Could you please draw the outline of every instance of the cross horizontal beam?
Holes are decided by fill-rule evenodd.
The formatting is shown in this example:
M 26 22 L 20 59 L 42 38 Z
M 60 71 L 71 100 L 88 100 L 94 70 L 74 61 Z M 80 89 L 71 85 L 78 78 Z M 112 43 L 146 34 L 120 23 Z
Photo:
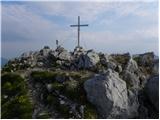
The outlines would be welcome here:
M 88 24 L 84 24 L 82 25 L 70 25 L 70 27 L 74 27 L 85 26 L 90 26 Z

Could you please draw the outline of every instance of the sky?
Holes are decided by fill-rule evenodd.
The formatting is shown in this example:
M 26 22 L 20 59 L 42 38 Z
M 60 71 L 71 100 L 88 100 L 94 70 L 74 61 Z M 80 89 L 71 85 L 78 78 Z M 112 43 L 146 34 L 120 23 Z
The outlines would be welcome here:
M 20 56 L 23 52 L 39 50 L 45 46 L 49 46 L 50 48 L 55 49 L 56 47 L 56 40 L 58 39 L 60 44 L 66 49 L 72 52 L 77 44 L 77 29 L 69 26 L 73 24 L 77 24 L 77 19 L 79 15 L 81 19 L 81 24 L 89 24 L 89 27 L 81 27 L 80 40 L 80 45 L 85 49 L 93 49 L 98 52 L 109 53 L 107 54 L 116 53 L 124 53 L 128 52 L 132 54 L 136 54 L 153 51 L 156 55 L 160 54 L 158 52 L 159 43 L 158 42 L 158 0 L 146 0 L 146 2 L 139 0 L 135 2 L 133 1 L 127 1 L 123 2 L 122 0 L 117 1 L 113 0 L 110 0 L 110 2 L 101 1 L 101 2 L 96 1 L 92 2 L 86 1 L 81 2 L 65 1 L 38 1 L 40 2 L 32 1 L 14 2 L 10 1 L 6 2 L 1 2 L 1 27 L 2 57 L 10 59 L 11 58 Z

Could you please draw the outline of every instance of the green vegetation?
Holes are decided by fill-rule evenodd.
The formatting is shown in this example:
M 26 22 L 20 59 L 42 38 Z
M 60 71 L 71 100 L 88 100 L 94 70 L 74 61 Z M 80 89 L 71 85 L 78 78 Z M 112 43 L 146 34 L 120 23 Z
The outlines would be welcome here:
M 98 115 L 97 116 L 97 112 L 95 108 L 92 104 L 88 103 L 85 108 L 84 111 L 84 118 L 87 119 L 97 119 Z
M 63 117 L 62 118 L 66 119 L 71 117 L 71 114 L 69 112 L 69 107 L 68 106 L 59 104 L 57 107 L 57 109 Z
M 87 100 L 86 94 L 84 89 L 83 86 L 84 82 L 90 78 L 92 77 L 93 73 L 86 71 L 82 70 L 84 71 L 77 71 L 79 72 L 73 71 L 54 71 L 50 72 L 46 71 L 36 72 L 32 72 L 31 75 L 34 81 L 38 82 L 42 82 L 46 81 L 52 84 L 52 88 L 68 98 L 73 101 L 86 106 L 85 109 L 85 118 L 97 118 L 96 110 L 93 105 L 90 104 Z M 57 96 L 54 95 L 50 93 L 46 93 L 48 94 L 46 98 L 46 104 L 50 105 L 62 115 L 62 118 L 69 118 L 73 116 L 72 113 L 69 113 L 69 107 L 65 105 L 61 105 L 58 100 Z M 61 79 L 65 78 L 64 82 L 62 83 L 56 81 L 56 77 L 59 76 L 63 78 Z
M 52 84 L 52 88 L 56 90 L 61 91 L 64 89 L 64 85 L 63 84 L 56 81 L 55 80 Z
M 51 105 L 56 106 L 59 104 L 58 98 L 50 94 L 48 95 L 46 101 L 47 99 L 46 103 L 47 101 L 47 104 Z
M 9 61 L 8 64 L 7 64 L 3 67 L 2 72 L 10 72 L 18 70 L 23 70 L 31 67 L 31 65 L 26 63 L 25 65 L 25 63 L 21 64 L 19 64 L 19 61 Z
M 54 80 L 57 73 L 53 72 L 43 71 L 35 71 L 31 73 L 31 76 L 35 82 L 46 82 L 49 80 Z M 44 80 L 45 80 L 46 81 L 44 81 Z
M 144 64 L 142 66 L 142 57 L 138 57 L 140 56 L 134 58 L 134 59 L 137 63 L 142 73 L 146 74 L 144 75 L 152 74 L 152 65 L 153 63 L 150 57 L 149 56 L 147 60 L 149 60 Z
M 78 90 L 78 82 L 74 80 L 69 80 L 71 81 L 66 81 L 65 84 L 64 91 L 63 89 L 63 94 L 64 94 L 71 99 L 74 100 L 78 97 L 79 97 Z
M 129 56 L 119 55 L 115 55 L 117 56 L 112 56 L 115 61 L 113 62 L 116 62 L 122 65 L 122 66 L 125 65 L 126 65 L 130 58 Z
M 31 104 L 27 95 L 27 89 L 23 77 L 22 79 L 19 75 L 11 73 L 7 73 L 7 74 L 2 75 L 2 108 L 2 118 L 5 119 L 9 119 L 13 118 L 24 119 L 31 118 L 32 116 L 32 104 Z
M 11 64 L 7 64 L 2 68 L 2 72 L 11 72 L 14 68 Z
M 133 60 L 135 60 L 137 62 L 138 66 L 141 64 L 141 57 L 134 57 Z

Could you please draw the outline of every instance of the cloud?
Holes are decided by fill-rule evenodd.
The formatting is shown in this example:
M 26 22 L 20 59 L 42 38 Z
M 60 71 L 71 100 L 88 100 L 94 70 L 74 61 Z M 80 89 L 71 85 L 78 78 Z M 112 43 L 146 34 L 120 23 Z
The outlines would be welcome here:
M 79 2 L 81 1 L 75 2 L 43 2 L 27 3 L 30 5 L 36 6 L 37 10 L 38 11 L 36 12 L 41 14 L 41 10 L 45 15 L 50 15 L 63 16 L 69 19 L 69 20 L 73 20 L 75 16 L 79 16 L 78 15 L 82 16 L 85 20 L 86 21 L 90 22 L 95 20 L 98 19 L 100 14 L 106 14 L 111 11 L 119 17 L 123 16 L 132 15 L 138 16 L 140 17 L 149 16 L 153 14 L 152 10 L 147 8 L 151 8 L 149 6 L 157 5 L 158 8 L 158 1 L 142 2 L 144 1 L 138 2 L 121 2 L 119 1 L 115 2 L 111 1 L 113 2 L 104 2 L 105 1 L 99 2 L 95 1 L 91 2 Z M 153 7 L 152 9 L 154 10 Z M 146 6 L 148 7 L 145 7 Z
M 143 33 L 147 34 L 147 32 L 152 32 L 150 31 L 144 30 L 141 34 L 140 31 L 138 31 L 134 33 L 128 33 L 127 35 L 123 34 L 116 34 L 108 31 L 108 32 L 99 32 L 93 33 L 95 32 L 86 33 L 82 33 L 82 45 L 89 49 L 95 49 L 98 51 L 110 53 L 122 53 L 129 52 L 132 54 L 139 53 L 143 53 L 149 51 L 154 51 L 157 55 L 158 53 L 158 40 L 157 36 L 148 34 L 148 36 L 146 35 L 142 35 Z M 84 42 L 85 44 L 85 45 L 83 44 Z
M 57 27 L 58 26 L 54 24 L 49 21 L 47 21 L 41 17 L 28 11 L 27 10 L 25 6 L 15 5 L 10 5 L 6 6 L 2 6 L 2 32 L 6 33 L 4 34 L 10 34 L 8 35 L 10 36 L 4 35 L 4 37 L 5 37 L 9 38 L 4 40 L 9 40 L 13 37 L 10 35 L 18 36 L 24 39 L 20 39 L 20 41 L 23 40 L 31 40 L 31 41 L 36 39 L 40 39 L 40 41 L 43 37 L 41 35 L 43 34 L 46 35 L 45 33 L 50 31 Z M 45 35 L 44 38 L 49 38 L 46 36 Z M 50 35 L 50 34 L 51 33 L 47 34 Z M 1 36 L 3 37 L 3 35 Z
M 45 45 L 49 45 L 55 48 L 55 41 L 56 39 L 60 40 L 60 43 L 64 45 L 64 47 L 70 50 L 73 49 L 77 42 L 77 28 L 69 28 L 69 24 L 76 24 L 77 20 L 77 16 L 80 15 L 82 19 L 82 23 L 89 23 L 89 27 L 83 29 L 81 33 L 81 44 L 87 48 L 94 48 L 97 50 L 108 52 L 121 52 L 130 51 L 133 53 L 143 52 L 149 50 L 155 51 L 157 53 L 158 49 L 157 45 L 158 41 L 158 8 L 157 1 L 148 3 L 149 2 L 92 2 L 41 2 L 20 2 L 21 4 L 14 3 L 6 4 L 2 4 L 2 51 L 3 55 L 8 56 L 17 56 L 18 51 L 22 51 L 40 49 Z

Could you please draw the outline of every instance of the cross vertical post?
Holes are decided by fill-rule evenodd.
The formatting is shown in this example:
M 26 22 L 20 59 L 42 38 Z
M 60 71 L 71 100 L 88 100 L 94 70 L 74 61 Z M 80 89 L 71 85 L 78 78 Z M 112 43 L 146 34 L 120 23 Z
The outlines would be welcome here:
M 78 15 L 78 47 L 80 47 L 79 38 L 80 40 L 80 17 Z
M 76 25 L 70 25 L 70 27 L 77 27 L 78 31 L 77 30 L 78 34 L 78 47 L 80 47 L 80 27 L 88 26 L 88 24 L 80 24 L 80 16 L 78 16 L 78 24 Z
M 56 40 L 56 45 L 58 49 L 58 40 Z

